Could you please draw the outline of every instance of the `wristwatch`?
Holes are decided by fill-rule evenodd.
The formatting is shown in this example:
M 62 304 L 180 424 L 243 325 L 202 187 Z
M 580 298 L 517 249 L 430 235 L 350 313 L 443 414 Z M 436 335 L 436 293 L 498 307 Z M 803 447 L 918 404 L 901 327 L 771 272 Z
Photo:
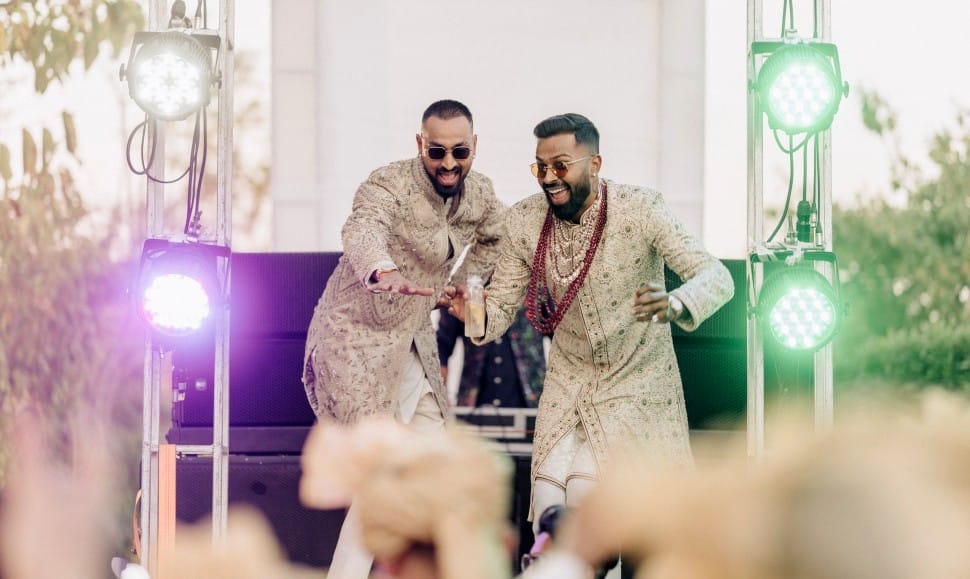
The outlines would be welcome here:
M 668 295 L 667 317 L 670 322 L 678 319 L 682 316 L 684 309 L 683 303 L 680 299 L 673 295 Z

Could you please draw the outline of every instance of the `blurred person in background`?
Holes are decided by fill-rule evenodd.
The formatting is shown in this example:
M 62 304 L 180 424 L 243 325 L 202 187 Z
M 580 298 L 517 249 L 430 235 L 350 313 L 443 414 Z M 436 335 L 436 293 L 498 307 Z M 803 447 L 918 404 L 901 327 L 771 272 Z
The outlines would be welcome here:
M 514 321 L 504 335 L 487 344 L 480 346 L 474 344 L 470 338 L 464 335 L 464 322 L 444 310 L 438 323 L 437 338 L 442 375 L 447 384 L 448 378 L 448 363 L 460 338 L 462 342 L 462 370 L 457 392 L 457 405 L 465 407 L 490 406 L 508 408 L 536 408 L 541 394 L 546 365 L 545 356 L 544 337 L 532 327 L 525 315 L 524 309 L 520 309 Z

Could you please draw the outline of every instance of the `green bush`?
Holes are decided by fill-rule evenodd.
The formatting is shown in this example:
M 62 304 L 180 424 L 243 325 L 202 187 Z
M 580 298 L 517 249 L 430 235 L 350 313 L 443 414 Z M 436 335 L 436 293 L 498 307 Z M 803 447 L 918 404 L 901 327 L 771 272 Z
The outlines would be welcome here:
M 970 326 L 930 324 L 922 327 L 895 330 L 885 336 L 876 336 L 853 345 L 843 345 L 851 354 L 840 358 L 838 370 L 839 376 L 851 379 L 876 376 L 899 383 L 916 383 L 936 384 L 950 388 L 965 387 L 970 384 Z
M 883 137 L 891 151 L 893 201 L 878 199 L 850 206 L 833 206 L 834 248 L 839 259 L 842 296 L 848 307 L 848 314 L 835 344 L 836 377 L 851 379 L 870 377 L 952 387 L 970 385 L 970 268 L 970 120 L 968 113 L 959 113 L 955 129 L 940 131 L 933 139 L 928 155 L 935 169 L 926 176 L 914 164 L 895 150 L 895 115 L 877 95 L 863 94 L 864 118 L 871 129 Z

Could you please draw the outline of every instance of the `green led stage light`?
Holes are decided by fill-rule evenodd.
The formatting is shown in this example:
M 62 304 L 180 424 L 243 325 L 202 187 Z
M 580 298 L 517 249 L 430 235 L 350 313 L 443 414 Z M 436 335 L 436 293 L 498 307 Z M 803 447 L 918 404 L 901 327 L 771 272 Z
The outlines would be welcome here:
M 775 271 L 767 278 L 761 291 L 758 306 L 766 335 L 787 349 L 802 351 L 816 351 L 832 340 L 841 322 L 840 305 L 836 292 L 826 277 L 809 266 L 793 266 Z
M 847 92 L 847 86 L 843 82 L 835 45 L 818 43 L 776 43 L 778 48 L 773 49 L 762 65 L 758 74 L 756 85 L 759 100 L 767 118 L 770 127 L 788 134 L 813 133 L 823 131 L 830 127 L 842 99 Z

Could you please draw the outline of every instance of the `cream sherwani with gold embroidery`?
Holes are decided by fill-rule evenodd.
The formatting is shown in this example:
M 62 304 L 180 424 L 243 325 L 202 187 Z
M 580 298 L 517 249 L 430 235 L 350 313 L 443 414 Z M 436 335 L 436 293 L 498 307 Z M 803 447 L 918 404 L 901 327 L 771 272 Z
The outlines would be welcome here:
M 491 181 L 480 173 L 469 171 L 461 196 L 447 201 L 437 194 L 419 158 L 392 163 L 373 172 L 356 192 L 352 212 L 342 230 L 344 252 L 316 307 L 308 333 L 303 376 L 307 397 L 317 415 L 350 424 L 365 416 L 379 413 L 392 414 L 397 411 L 397 392 L 405 362 L 410 358 L 413 343 L 443 415 L 447 415 L 447 400 L 440 370 L 435 332 L 429 315 L 436 305 L 436 297 L 413 296 L 371 293 L 364 280 L 377 268 L 393 263 L 410 282 L 441 290 L 449 280 L 449 273 L 465 246 L 472 245 L 456 279 L 464 284 L 465 272 L 489 273 L 497 256 L 497 243 L 504 230 L 506 208 L 496 197 Z
M 584 431 L 600 471 L 604 467 L 610 450 L 625 446 L 638 446 L 648 456 L 685 464 L 692 462 L 683 391 L 669 325 L 636 321 L 632 309 L 636 289 L 647 281 L 663 284 L 665 263 L 686 282 L 671 293 L 681 299 L 689 315 L 675 322 L 691 331 L 733 296 L 733 281 L 725 266 L 684 229 L 655 190 L 604 181 L 607 189 L 607 218 L 603 237 L 584 282 L 553 336 L 542 397 L 538 408 L 532 466 L 533 478 L 555 445 L 578 426 Z M 534 255 L 548 206 L 544 194 L 537 194 L 514 205 L 509 212 L 508 238 L 501 244 L 501 255 L 488 288 L 486 334 L 478 344 L 502 336 L 522 302 L 530 280 Z M 563 287 L 550 279 L 546 283 L 557 288 L 556 301 L 562 298 Z

